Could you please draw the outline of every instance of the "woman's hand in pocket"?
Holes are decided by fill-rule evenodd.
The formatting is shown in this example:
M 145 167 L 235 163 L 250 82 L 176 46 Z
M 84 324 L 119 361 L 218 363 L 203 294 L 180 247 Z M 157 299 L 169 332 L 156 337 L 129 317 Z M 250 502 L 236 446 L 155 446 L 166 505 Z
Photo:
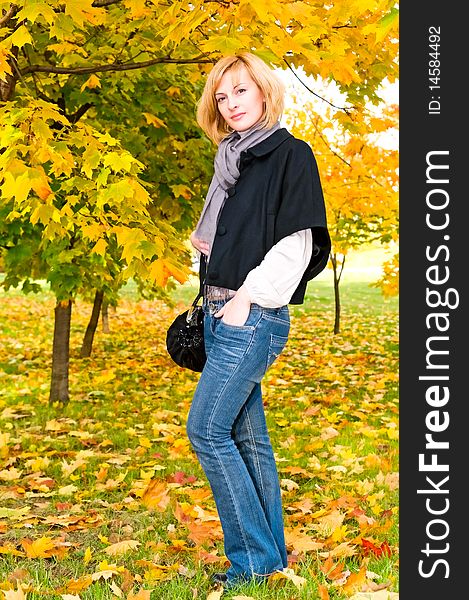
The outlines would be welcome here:
M 241 286 L 234 297 L 225 304 L 223 306 L 214 316 L 218 318 L 222 318 L 222 320 L 225 324 L 235 326 L 243 326 L 247 321 L 250 311 L 251 301 L 246 289 L 242 286 Z

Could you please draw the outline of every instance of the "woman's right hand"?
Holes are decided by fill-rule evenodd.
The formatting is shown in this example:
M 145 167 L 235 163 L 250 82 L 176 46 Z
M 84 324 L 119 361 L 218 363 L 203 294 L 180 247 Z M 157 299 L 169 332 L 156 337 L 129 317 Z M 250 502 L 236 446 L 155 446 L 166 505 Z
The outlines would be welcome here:
M 192 232 L 189 239 L 191 243 L 194 247 L 196 249 L 205 255 L 209 255 L 209 246 L 208 242 L 206 242 L 195 236 L 195 232 Z

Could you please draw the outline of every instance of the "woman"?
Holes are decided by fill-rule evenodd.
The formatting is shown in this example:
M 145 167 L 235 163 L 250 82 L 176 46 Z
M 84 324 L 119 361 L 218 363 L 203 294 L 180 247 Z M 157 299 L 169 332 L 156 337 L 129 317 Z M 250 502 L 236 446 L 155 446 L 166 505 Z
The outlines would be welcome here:
M 261 381 L 266 371 L 286 345 L 290 325 L 288 305 L 303 303 L 307 282 L 325 267 L 330 249 L 322 191 L 313 152 L 306 143 L 294 137 L 278 123 L 284 107 L 284 85 L 261 59 L 250 53 L 241 53 L 220 59 L 211 70 L 198 106 L 197 119 L 200 126 L 218 147 L 214 162 L 214 174 L 196 230 L 191 234 L 191 242 L 204 258 L 200 275 L 204 298 L 204 331 L 207 360 L 196 389 L 188 416 L 187 434 L 211 486 L 223 530 L 225 555 L 231 561 L 227 572 L 215 574 L 214 580 L 229 587 L 248 580 L 263 581 L 271 574 L 287 566 L 280 486 L 274 456 L 267 429 L 262 400 Z

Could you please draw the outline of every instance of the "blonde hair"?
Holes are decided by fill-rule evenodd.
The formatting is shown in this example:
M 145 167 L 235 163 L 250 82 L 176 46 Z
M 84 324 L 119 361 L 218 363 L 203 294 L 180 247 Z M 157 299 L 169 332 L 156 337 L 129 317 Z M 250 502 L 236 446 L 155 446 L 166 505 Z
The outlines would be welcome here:
M 212 68 L 207 78 L 202 95 L 197 106 L 197 123 L 211 140 L 218 145 L 223 138 L 233 131 L 227 124 L 219 111 L 215 96 L 216 90 L 221 79 L 226 72 L 231 71 L 238 74 L 241 67 L 244 66 L 265 97 L 264 113 L 261 121 L 264 128 L 272 127 L 280 118 L 284 109 L 284 103 L 285 85 L 270 67 L 260 58 L 250 52 L 241 52 L 236 54 L 221 58 Z

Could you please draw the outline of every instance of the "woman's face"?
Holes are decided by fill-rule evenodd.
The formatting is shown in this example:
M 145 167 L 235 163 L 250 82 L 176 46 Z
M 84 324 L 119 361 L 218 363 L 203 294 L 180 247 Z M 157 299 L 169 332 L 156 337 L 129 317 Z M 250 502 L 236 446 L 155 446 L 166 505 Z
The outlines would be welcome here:
M 264 112 L 264 97 L 261 90 L 252 78 L 246 68 L 242 65 L 238 72 L 227 71 L 222 77 L 216 89 L 215 96 L 218 108 L 220 113 L 227 123 L 232 129 L 240 132 L 248 129 L 260 120 Z

